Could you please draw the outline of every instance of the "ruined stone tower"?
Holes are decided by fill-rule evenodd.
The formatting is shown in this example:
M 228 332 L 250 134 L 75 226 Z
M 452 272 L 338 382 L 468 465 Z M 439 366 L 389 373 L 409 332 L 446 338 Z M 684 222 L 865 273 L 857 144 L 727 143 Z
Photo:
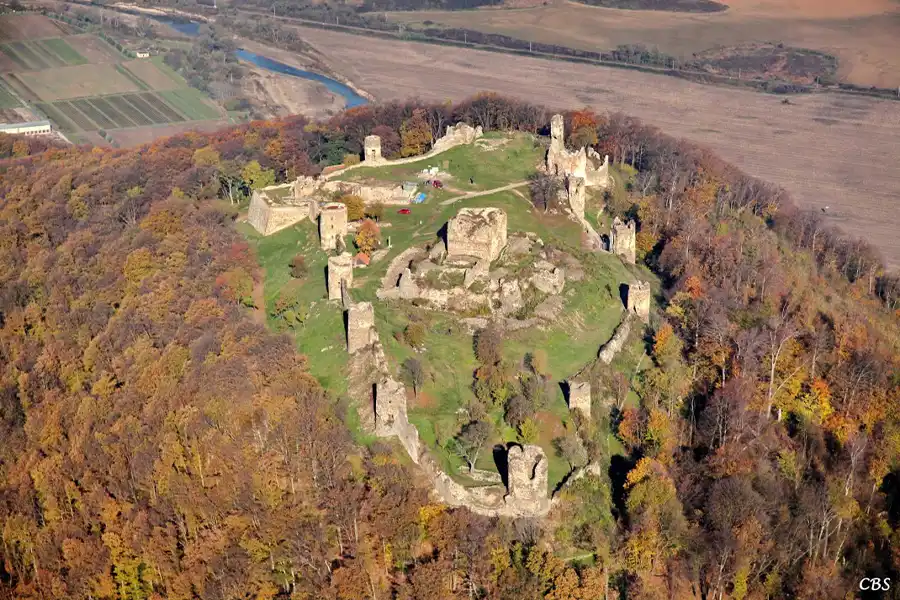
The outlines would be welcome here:
M 353 354 L 362 349 L 371 345 L 377 341 L 377 333 L 374 326 L 374 309 L 371 303 L 365 302 L 352 304 L 347 311 L 347 348 L 349 354 Z
M 367 135 L 364 140 L 364 163 L 378 163 L 383 161 L 381 150 L 381 140 L 379 136 L 375 135 Z
M 613 222 L 610 233 L 610 251 L 622 258 L 622 260 L 630 264 L 635 264 L 636 258 L 636 225 L 634 221 L 630 220 L 626 223 L 622 222 L 617 216 Z
M 338 237 L 343 237 L 347 231 L 347 207 L 344 203 L 331 202 L 322 206 L 319 216 L 319 229 L 321 248 L 326 251 L 336 249 L 338 242 Z
M 408 421 L 407 410 L 406 389 L 402 384 L 390 378 L 385 378 L 375 384 L 374 395 L 375 434 L 380 437 L 397 436 L 413 461 L 418 464 L 421 451 L 417 429 Z
M 569 408 L 571 411 L 580 410 L 586 418 L 591 418 L 591 387 L 590 382 L 569 382 Z
M 627 292 L 627 310 L 640 318 L 644 323 L 649 322 L 651 291 L 649 283 L 640 281 L 628 285 Z
M 516 507 L 520 510 L 528 510 L 532 512 L 539 512 L 541 508 L 548 504 L 548 461 L 542 447 L 535 445 L 528 445 L 522 446 L 514 445 L 508 451 L 507 457 L 508 473 L 508 493 L 506 499 L 507 504 Z
M 585 206 L 586 202 L 585 183 L 585 179 L 578 177 L 571 176 L 567 178 L 567 193 L 569 206 L 573 213 L 580 219 L 584 219 Z
M 457 256 L 469 256 L 490 261 L 497 259 L 502 249 L 507 245 L 507 215 L 502 209 L 491 207 L 489 208 L 465 208 L 460 210 L 456 216 L 447 223 L 447 249 L 448 255 Z
M 554 114 L 551 119 L 551 149 L 560 150 L 564 150 L 565 147 L 564 142 L 564 119 L 562 114 Z
M 328 258 L 327 269 L 327 287 L 329 300 L 342 300 L 341 286 L 343 281 L 349 289 L 353 280 L 352 257 L 349 253 L 344 253 L 338 256 L 332 256 Z

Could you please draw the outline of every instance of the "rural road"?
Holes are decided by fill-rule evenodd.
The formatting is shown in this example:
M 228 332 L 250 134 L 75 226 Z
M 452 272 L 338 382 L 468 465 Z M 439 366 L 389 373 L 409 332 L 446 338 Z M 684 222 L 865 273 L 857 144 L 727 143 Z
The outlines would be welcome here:
M 675 78 L 624 70 L 412 42 L 401 42 L 297 26 L 302 38 L 324 54 L 333 69 L 382 101 L 417 97 L 429 100 L 460 100 L 482 91 L 494 91 L 562 110 L 588 106 L 600 111 L 620 112 L 635 116 L 669 134 L 705 145 L 749 174 L 784 187 L 799 205 L 816 209 L 828 208 L 826 215 L 829 222 L 878 246 L 892 269 L 900 266 L 900 191 L 900 102 L 837 94 L 792 95 L 789 105 L 782 104 L 782 97 L 731 88 L 704 86 Z

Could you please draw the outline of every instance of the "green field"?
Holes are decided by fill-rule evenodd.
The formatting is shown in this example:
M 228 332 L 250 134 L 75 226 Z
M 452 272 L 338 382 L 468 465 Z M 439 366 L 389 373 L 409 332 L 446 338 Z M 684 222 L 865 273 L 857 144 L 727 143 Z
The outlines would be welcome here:
M 105 130 L 183 122 L 188 118 L 165 101 L 159 93 L 142 92 L 99 97 L 80 98 L 50 103 L 36 103 L 37 107 L 47 114 L 63 131 L 75 133 L 100 129 Z
M 0 109 L 5 109 L 16 108 L 22 105 L 20 103 L 16 98 L 6 87 L 4 84 L 0 83 Z
M 70 65 L 87 64 L 89 61 L 80 54 L 62 38 L 45 40 L 40 43 L 53 52 L 57 56 Z
M 501 207 L 508 215 L 508 232 L 534 232 L 548 246 L 567 253 L 579 262 L 584 275 L 580 281 L 567 281 L 562 298 L 564 308 L 559 319 L 542 327 L 531 327 L 506 334 L 504 360 L 515 372 L 526 355 L 541 349 L 547 356 L 546 373 L 552 383 L 550 394 L 536 416 L 541 430 L 537 442 L 543 447 L 549 459 L 549 482 L 552 489 L 569 473 L 571 466 L 555 451 L 554 440 L 573 426 L 560 384 L 596 360 L 598 349 L 610 338 L 623 316 L 618 284 L 634 279 L 633 269 L 612 255 L 582 250 L 580 226 L 561 214 L 546 214 L 531 207 L 526 187 L 451 202 L 462 191 L 493 189 L 527 178 L 544 152 L 531 136 L 520 134 L 510 136 L 490 135 L 487 144 L 458 147 L 433 158 L 404 165 L 354 169 L 343 176 L 347 179 L 398 181 L 412 179 L 421 168 L 450 160 L 444 190 L 428 189 L 426 203 L 411 206 L 409 215 L 398 214 L 396 206 L 388 208 L 383 219 L 382 238 L 390 237 L 392 247 L 388 254 L 367 268 L 354 270 L 353 300 L 374 302 L 376 326 L 390 366 L 399 378 L 402 361 L 412 357 L 423 363 L 428 374 L 417 399 L 409 404 L 409 417 L 432 452 L 462 484 L 475 483 L 459 472 L 462 461 L 440 443 L 460 428 L 460 412 L 473 398 L 473 373 L 477 367 L 472 338 L 459 324 L 459 315 L 426 309 L 407 302 L 378 300 L 375 293 L 393 257 L 412 245 L 421 246 L 435 240 L 438 230 L 463 207 Z M 340 307 L 326 300 L 325 279 L 326 254 L 319 249 L 315 226 L 307 221 L 264 238 L 246 224 L 242 230 L 255 246 L 264 273 L 267 315 L 280 296 L 291 298 L 309 314 L 295 333 L 299 350 L 308 357 L 311 372 L 337 396 L 346 393 L 347 358 Z M 487 445 L 517 441 L 517 432 L 504 422 L 502 405 L 491 408 L 488 417 L 494 425 L 494 436 Z M 424 323 L 426 331 L 424 348 L 416 351 L 397 337 L 411 321 Z M 634 371 L 644 348 L 637 332 L 623 353 L 621 371 Z M 292 281 L 289 271 L 290 260 L 298 253 L 305 255 L 310 274 L 300 283 Z M 495 470 L 490 450 L 480 456 L 478 468 Z M 622 450 L 613 437 L 608 436 L 608 450 Z M 503 267 L 514 273 L 520 263 L 506 262 Z M 269 316 L 270 326 L 283 329 L 283 324 Z M 535 256 L 523 260 L 527 268 Z
M 190 120 L 203 120 L 219 118 L 221 116 L 217 109 L 214 108 L 200 91 L 193 88 L 180 88 L 182 89 L 162 91 L 159 93 L 167 102 L 178 110 Z

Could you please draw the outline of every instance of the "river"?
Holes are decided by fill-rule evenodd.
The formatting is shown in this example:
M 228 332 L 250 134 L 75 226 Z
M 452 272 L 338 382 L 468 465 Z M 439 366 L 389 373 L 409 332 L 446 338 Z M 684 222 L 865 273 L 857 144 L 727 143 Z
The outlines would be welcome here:
M 322 84 L 330 91 L 344 98 L 346 108 L 358 106 L 365 104 L 369 101 L 344 83 L 318 73 L 302 70 L 275 60 L 244 49 L 237 49 L 234 54 L 240 59 L 251 63 L 263 69 L 282 74 L 314 81 Z M 188 36 L 198 36 L 200 28 L 200 23 L 189 21 L 176 21 L 171 19 L 157 18 L 157 20 Z

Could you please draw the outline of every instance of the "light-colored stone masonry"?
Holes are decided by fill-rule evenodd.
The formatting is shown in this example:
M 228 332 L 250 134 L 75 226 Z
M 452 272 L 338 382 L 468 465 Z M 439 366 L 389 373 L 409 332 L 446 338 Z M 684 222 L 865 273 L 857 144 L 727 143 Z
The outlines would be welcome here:
M 332 256 L 328 258 L 327 269 L 327 288 L 329 300 L 342 300 L 342 295 L 341 286 L 343 281 L 348 288 L 352 286 L 353 278 L 353 257 L 348 253 L 344 253 L 338 256 Z
M 576 382 L 571 380 L 569 383 L 569 407 L 570 411 L 579 410 L 588 418 L 591 418 L 591 384 L 587 381 Z
M 345 236 L 347 232 L 347 206 L 342 203 L 333 202 L 322 205 L 319 217 L 319 231 L 321 248 L 326 251 L 333 250 L 337 247 L 339 237 Z
M 347 350 L 351 355 L 366 347 L 370 346 L 378 341 L 378 337 L 374 325 L 374 309 L 371 303 L 366 302 L 351 304 L 347 312 Z
M 364 140 L 364 153 L 363 162 L 367 165 L 375 165 L 384 162 L 382 155 L 381 142 L 381 138 L 376 135 L 367 135 Z
M 610 251 L 620 257 L 624 261 L 633 265 L 636 261 L 636 224 L 632 219 L 625 223 L 616 217 L 612 224 L 609 237 L 610 241 Z
M 644 322 L 649 322 L 651 298 L 651 289 L 649 283 L 639 281 L 628 285 L 627 290 L 627 310 L 634 314 Z
M 447 251 L 449 256 L 469 256 L 490 261 L 496 260 L 507 242 L 507 215 L 502 209 L 491 207 L 487 208 L 465 208 L 460 210 L 456 216 L 447 223 Z

